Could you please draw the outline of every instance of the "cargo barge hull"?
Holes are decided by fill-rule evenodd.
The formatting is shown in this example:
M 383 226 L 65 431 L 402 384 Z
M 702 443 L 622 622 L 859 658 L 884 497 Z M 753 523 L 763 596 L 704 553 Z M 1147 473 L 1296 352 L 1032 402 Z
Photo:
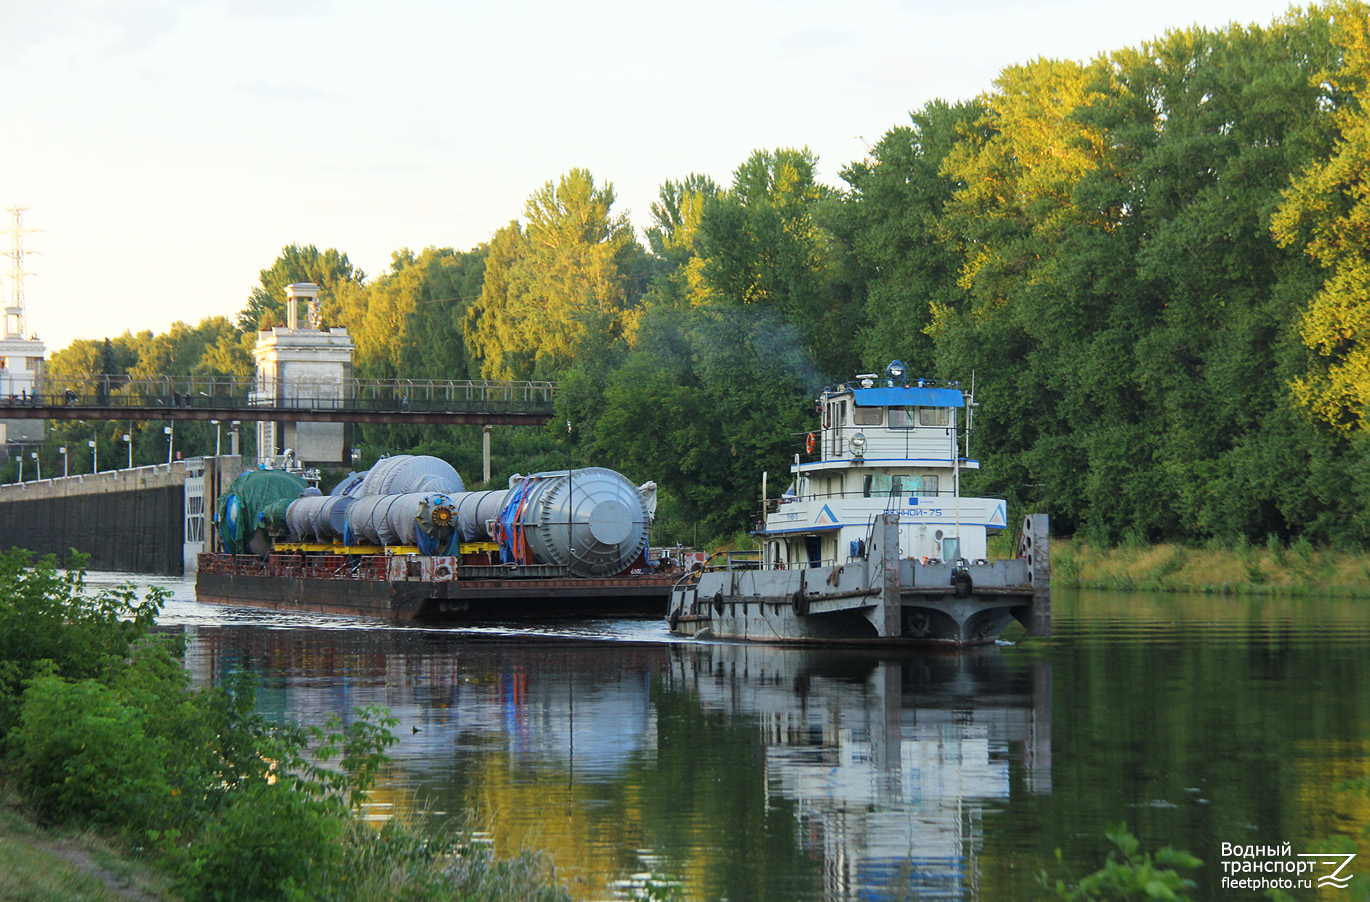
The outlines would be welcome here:
M 195 592 L 201 602 L 288 611 L 373 617 L 398 622 L 414 621 L 459 623 L 616 617 L 662 618 L 665 614 L 671 588 L 678 574 L 631 574 L 608 578 L 571 577 L 553 567 L 463 567 L 458 557 L 381 555 L 365 558 L 325 558 L 273 555 L 265 561 L 254 555 L 204 554 L 199 557 Z

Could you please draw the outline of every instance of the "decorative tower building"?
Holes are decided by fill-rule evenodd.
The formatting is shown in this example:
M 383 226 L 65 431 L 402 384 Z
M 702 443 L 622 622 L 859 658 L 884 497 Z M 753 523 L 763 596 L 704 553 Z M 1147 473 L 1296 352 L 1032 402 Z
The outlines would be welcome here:
M 256 364 L 256 390 L 251 398 L 253 404 L 298 407 L 343 406 L 349 399 L 354 345 L 344 328 L 321 329 L 319 310 L 319 286 L 312 283 L 296 283 L 286 286 L 287 326 L 260 331 L 253 353 Z M 266 460 L 289 454 L 294 460 L 311 465 L 330 465 L 346 463 L 345 426 L 340 423 L 286 423 L 258 422 L 258 456 Z M 299 304 L 307 304 L 306 326 L 299 326 Z

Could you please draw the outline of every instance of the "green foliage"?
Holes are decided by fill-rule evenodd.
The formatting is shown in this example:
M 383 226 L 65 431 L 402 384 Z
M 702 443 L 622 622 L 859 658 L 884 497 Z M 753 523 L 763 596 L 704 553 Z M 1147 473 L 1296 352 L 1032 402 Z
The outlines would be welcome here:
M 806 148 L 755 152 L 735 171 L 732 189 L 705 197 L 695 237 L 697 258 L 684 264 L 690 278 L 691 302 L 696 305 L 762 307 L 798 333 L 804 350 L 823 372 L 844 374 L 856 365 L 849 349 L 861 324 L 861 309 L 836 278 L 828 233 L 820 223 L 822 206 L 832 198 L 831 190 L 815 182 L 816 159 Z
M 29 552 L 13 549 L 0 553 L 0 737 L 18 723 L 18 702 L 26 681 L 41 674 L 56 678 L 81 679 L 96 676 L 114 660 L 125 658 L 139 639 L 154 622 L 167 593 L 154 588 L 141 601 L 131 585 L 89 593 L 84 585 L 83 556 L 73 556 L 70 569 L 60 570 L 52 555 L 33 561 Z
M 317 889 L 342 862 L 344 848 L 339 844 L 347 824 L 329 804 L 282 781 L 270 784 L 260 780 L 235 794 L 224 810 L 207 825 L 201 839 L 192 845 L 178 866 L 182 876 L 179 888 L 188 899 L 220 902 L 243 899 L 296 901 L 318 898 Z
M 686 314 L 654 309 L 647 314 L 634 349 L 608 379 L 592 442 L 583 453 L 638 479 L 654 479 L 668 486 L 679 517 L 699 523 L 702 538 L 723 535 L 749 523 L 759 506 L 759 475 L 763 470 L 780 475 L 801 445 L 803 432 L 808 426 L 816 378 L 796 331 L 766 309 L 696 307 Z
M 1313 163 L 1296 179 L 1271 222 L 1271 231 L 1282 246 L 1301 246 L 1326 272 L 1322 286 L 1302 315 L 1300 338 L 1319 356 L 1307 376 L 1297 380 L 1294 387 L 1301 401 L 1321 418 L 1339 428 L 1364 430 L 1370 423 L 1370 349 L 1365 342 L 1370 284 L 1370 238 L 1365 227 L 1370 219 L 1370 107 L 1365 106 L 1365 92 L 1370 86 L 1370 16 L 1360 3 L 1334 3 L 1325 8 L 1334 22 L 1330 43 L 1339 51 L 1338 64 L 1316 74 L 1321 100 L 1330 111 L 1336 128 L 1336 143 L 1330 155 Z
M 42 816 L 59 821 L 79 820 L 102 824 L 121 824 L 166 809 L 172 789 L 166 777 L 168 746 L 161 738 L 149 738 L 146 724 L 151 712 L 122 701 L 116 692 L 94 680 L 69 681 L 55 676 L 42 676 L 29 681 L 18 726 L 9 734 L 10 760 L 20 783 L 29 788 L 29 799 Z
M 612 185 L 597 185 L 588 170 L 574 169 L 530 196 L 525 207 L 526 227 L 513 222 L 493 238 L 480 299 L 467 311 L 466 340 L 482 359 L 481 372 L 492 379 L 554 379 L 584 352 L 587 342 L 622 339 L 633 332 L 640 291 L 631 291 L 636 259 L 641 252 L 626 218 L 610 214 L 615 197 Z
M 377 832 L 364 826 L 348 845 L 352 852 L 346 878 L 342 881 L 353 899 L 364 900 L 383 898 L 403 899 L 466 900 L 488 902 L 570 902 L 568 890 L 557 884 L 551 862 L 544 856 L 527 850 L 507 860 L 496 857 L 488 843 L 473 841 L 469 835 L 454 834 L 438 839 L 393 821 Z
M 346 327 L 356 346 L 354 370 L 358 377 L 372 379 L 460 379 L 479 374 L 467 354 L 462 331 L 469 307 L 480 295 L 487 250 L 484 246 L 466 253 L 429 247 L 417 255 L 407 249 L 394 252 L 390 272 L 368 282 L 348 282 L 339 288 L 335 301 L 322 309 L 328 321 Z
M 893 128 L 877 143 L 866 160 L 850 164 L 841 174 L 851 188 L 843 203 L 831 207 L 827 220 L 839 244 L 846 252 L 847 281 L 864 287 L 865 324 L 858 337 L 858 349 L 864 370 L 878 370 L 893 359 L 903 360 L 914 373 L 933 374 L 935 362 L 932 338 L 927 332 L 934 310 L 964 303 L 964 291 L 957 283 L 959 260 L 939 239 L 941 216 L 958 183 L 940 170 L 945 159 L 984 110 L 978 101 L 951 106 L 936 100 L 911 115 L 912 126 Z
M 148 635 L 165 593 L 154 591 L 141 603 L 130 588 L 87 594 L 80 569 L 59 573 L 50 557 L 28 568 L 29 555 L 15 550 L 0 556 L 0 737 L 8 785 L 46 822 L 103 828 L 158 857 L 186 900 L 273 900 L 407 898 L 566 900 L 547 863 L 529 855 L 504 862 L 464 839 L 427 836 L 401 823 L 376 832 L 361 819 L 361 810 L 386 762 L 396 720 L 383 708 L 358 709 L 346 725 L 336 719 L 311 730 L 267 723 L 255 710 L 255 685 L 246 675 L 232 675 L 220 687 L 191 691 L 180 638 Z
M 1108 853 L 1107 860 L 1099 870 L 1070 884 L 1062 879 L 1052 881 L 1044 870 L 1039 876 L 1039 882 L 1064 902 L 1148 902 L 1152 900 L 1167 900 L 1171 902 L 1187 902 L 1197 885 L 1180 873 L 1198 868 L 1203 862 L 1187 852 L 1165 847 L 1153 854 L 1141 851 L 1140 841 L 1122 824 L 1106 829 L 1105 834 L 1117 849 Z
M 285 247 L 270 267 L 261 271 L 258 285 L 254 287 L 244 309 L 239 315 L 237 326 L 250 335 L 261 329 L 285 325 L 287 321 L 284 290 L 287 285 L 299 282 L 311 282 L 321 287 L 319 297 L 322 310 L 329 310 L 338 293 L 347 286 L 364 282 L 366 274 L 352 265 L 346 254 L 331 248 L 321 251 L 313 245 L 301 246 L 292 244 Z

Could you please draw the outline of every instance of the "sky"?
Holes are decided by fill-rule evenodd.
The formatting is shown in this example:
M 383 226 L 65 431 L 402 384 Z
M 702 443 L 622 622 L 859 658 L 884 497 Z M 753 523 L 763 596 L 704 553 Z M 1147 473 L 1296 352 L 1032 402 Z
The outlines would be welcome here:
M 513 0 L 0 0 L 0 210 L 23 206 L 27 326 L 54 352 L 78 338 L 100 338 L 241 311 L 258 277 L 289 243 L 339 249 L 371 277 L 386 272 L 395 249 L 473 248 L 522 212 L 527 196 L 575 166 L 616 188 L 616 209 L 644 230 L 661 182 L 700 172 L 727 186 L 735 169 L 758 148 L 807 147 L 820 158 L 820 180 L 838 186 L 840 170 L 932 99 L 963 100 L 988 92 L 1004 67 L 1042 57 L 1085 60 L 1194 25 L 1269 24 L 1290 9 L 1284 0 L 787 0 L 698 0 L 691 4 L 588 0 L 578 3 Z M 8 304 L 10 260 L 0 256 L 0 288 Z

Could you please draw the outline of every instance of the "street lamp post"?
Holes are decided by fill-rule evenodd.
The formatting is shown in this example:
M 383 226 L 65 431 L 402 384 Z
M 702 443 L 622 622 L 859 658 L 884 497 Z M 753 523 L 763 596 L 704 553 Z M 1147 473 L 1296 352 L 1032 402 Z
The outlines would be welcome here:
M 163 428 L 163 432 L 167 435 L 168 441 L 168 466 L 170 466 L 172 462 L 174 439 L 174 428 L 171 424 Z
M 67 446 L 59 446 L 59 453 L 62 457 L 63 463 L 64 478 L 69 476 Z
M 127 446 L 127 462 L 128 469 L 132 469 L 132 457 L 131 434 L 122 434 L 122 440 Z
M 41 460 L 37 452 L 30 452 L 30 457 L 35 461 L 36 471 L 36 477 L 37 481 L 41 481 L 42 478 L 41 473 Z
M 221 452 L 221 429 L 220 420 L 216 419 L 210 421 L 216 428 L 216 444 L 215 457 L 220 456 Z
M 89 440 L 87 444 L 92 451 L 92 474 L 98 474 L 98 447 L 97 442 L 93 440 Z

